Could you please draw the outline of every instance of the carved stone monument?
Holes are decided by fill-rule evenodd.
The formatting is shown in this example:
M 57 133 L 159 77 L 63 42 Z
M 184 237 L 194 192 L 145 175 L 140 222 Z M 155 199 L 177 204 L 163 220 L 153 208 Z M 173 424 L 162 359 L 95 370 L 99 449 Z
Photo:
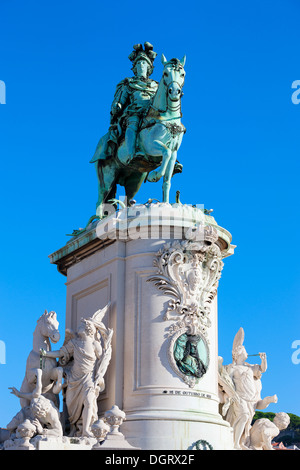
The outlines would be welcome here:
M 234 341 L 233 362 L 230 366 L 223 366 L 218 354 L 218 286 L 225 259 L 234 253 L 230 232 L 219 226 L 208 210 L 180 202 L 178 191 L 175 202 L 170 204 L 171 177 L 183 169 L 176 157 L 186 128 L 182 124 L 181 101 L 185 75 L 185 58 L 168 60 L 162 55 L 163 70 L 160 82 L 150 79 L 157 54 L 149 42 L 135 45 L 129 57 L 134 75 L 119 82 L 112 104 L 109 130 L 99 141 L 91 162 L 95 164 L 98 183 L 98 196 L 95 215 L 91 216 L 83 229 L 74 230 L 69 241 L 49 257 L 67 279 L 66 331 L 64 345 L 57 351 L 51 351 L 51 343 L 59 341 L 58 323 L 55 312 L 46 312 L 39 318 L 34 334 L 33 348 L 28 357 L 25 377 L 20 391 L 13 387 L 11 392 L 21 399 L 21 409 L 5 430 L 3 449 L 77 449 L 112 450 L 123 449 L 164 450 L 256 448 L 270 448 L 270 436 L 279 432 L 279 426 L 260 422 L 251 430 L 250 424 L 256 408 L 260 409 L 277 400 L 276 396 L 260 399 L 260 374 L 266 370 L 266 356 L 261 354 L 261 365 L 251 366 L 244 362 L 247 356 L 243 343 L 243 329 L 239 331 Z M 143 205 L 133 200 L 143 182 L 154 183 L 162 179 L 162 202 L 150 199 Z M 116 185 L 123 185 L 126 193 L 125 203 L 116 200 Z M 58 412 L 60 392 L 66 404 L 63 415 Z
M 122 426 L 125 437 L 132 446 L 143 449 L 187 449 L 203 439 L 214 449 L 229 449 L 233 446 L 232 429 L 219 413 L 218 374 L 217 290 L 224 259 L 233 253 L 230 234 L 216 223 L 213 217 L 205 214 L 203 210 L 188 205 L 161 203 L 150 203 L 123 209 L 100 221 L 92 223 L 88 229 L 74 238 L 64 247 L 51 255 L 51 261 L 57 265 L 60 272 L 67 276 L 67 328 L 74 329 L 84 312 L 93 311 L 96 305 L 111 302 L 106 324 L 115 331 L 112 340 L 112 356 L 106 377 L 106 387 L 104 393 L 99 395 L 99 415 L 116 404 L 126 413 L 126 420 Z
M 98 305 L 111 303 L 106 325 L 113 330 L 111 362 L 107 372 L 105 391 L 98 396 L 99 416 L 116 404 L 126 413 L 126 422 L 121 426 L 128 442 L 138 449 L 189 449 L 202 440 L 210 448 L 233 448 L 232 429 L 219 413 L 218 372 L 217 288 L 223 266 L 223 259 L 233 253 L 230 233 L 218 225 L 208 211 L 180 203 L 178 196 L 172 205 L 169 198 L 172 175 L 183 170 L 176 157 L 186 130 L 182 123 L 181 101 L 185 75 L 185 56 L 181 59 L 161 57 L 163 68 L 160 82 L 150 79 L 157 54 L 149 42 L 135 45 L 129 57 L 134 75 L 121 81 L 117 86 L 111 109 L 110 124 L 107 134 L 100 139 L 91 162 L 95 164 L 98 183 L 98 198 L 95 215 L 90 218 L 85 229 L 74 230 L 72 239 L 62 248 L 51 255 L 50 259 L 67 278 L 67 298 L 66 327 L 75 330 L 81 317 L 94 311 Z M 145 204 L 138 204 L 133 200 L 143 182 L 154 183 L 162 179 L 162 203 L 150 200 Z M 124 186 L 126 195 L 125 205 L 115 199 L 117 184 Z

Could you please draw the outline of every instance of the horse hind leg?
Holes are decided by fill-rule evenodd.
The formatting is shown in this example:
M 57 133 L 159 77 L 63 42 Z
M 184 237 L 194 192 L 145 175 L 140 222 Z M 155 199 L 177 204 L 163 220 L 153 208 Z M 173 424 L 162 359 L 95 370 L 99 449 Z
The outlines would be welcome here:
M 126 180 L 124 185 L 127 202 L 127 206 L 128 204 L 130 207 L 130 202 L 135 196 L 139 190 L 142 184 L 145 180 L 147 175 L 147 173 L 141 173 L 137 172 L 130 175 Z
M 110 164 L 105 165 L 104 169 L 102 163 L 98 162 L 97 164 L 98 188 L 98 200 L 96 204 L 96 214 L 101 220 L 105 215 L 105 206 L 106 201 L 110 198 L 114 196 L 111 195 L 115 192 L 115 184 L 117 173 L 116 169 Z

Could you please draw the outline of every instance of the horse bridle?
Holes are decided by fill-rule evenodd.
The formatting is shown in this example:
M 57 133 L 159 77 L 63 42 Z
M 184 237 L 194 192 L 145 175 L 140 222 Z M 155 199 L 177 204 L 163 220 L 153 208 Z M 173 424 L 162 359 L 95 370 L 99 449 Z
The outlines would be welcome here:
M 173 101 L 169 99 L 169 95 L 168 91 L 169 87 L 173 84 L 177 84 L 179 86 L 180 90 L 180 98 L 183 96 L 182 87 L 183 89 L 184 81 L 181 86 L 177 81 L 174 80 L 168 84 L 165 81 L 165 79 L 163 79 L 163 83 L 166 89 L 167 102 L 167 106 L 166 110 L 161 110 L 153 106 L 152 102 L 150 105 L 155 111 L 161 112 L 159 113 L 164 113 L 168 110 L 177 111 L 181 109 L 181 103 L 178 99 L 179 103 L 177 107 L 170 107 L 169 104 L 170 100 L 171 102 Z

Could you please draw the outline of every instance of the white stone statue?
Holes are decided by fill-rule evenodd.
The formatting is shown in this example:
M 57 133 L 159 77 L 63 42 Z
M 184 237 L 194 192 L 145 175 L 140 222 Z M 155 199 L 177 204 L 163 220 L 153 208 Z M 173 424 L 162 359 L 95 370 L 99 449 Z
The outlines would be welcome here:
M 250 433 L 250 438 L 249 445 L 250 449 L 257 450 L 274 450 L 272 446 L 272 440 L 283 430 L 287 428 L 290 422 L 290 418 L 288 414 L 283 412 L 280 412 L 275 415 L 273 422 L 267 418 L 263 418 L 256 420 L 251 428 Z
M 248 355 L 244 346 L 244 331 L 241 327 L 234 339 L 232 353 L 233 363 L 224 367 L 219 360 L 219 384 L 222 402 L 224 403 L 222 411 L 223 416 L 232 426 L 234 433 L 234 445 L 235 449 L 248 449 L 251 424 L 256 409 L 264 409 L 271 403 L 277 403 L 277 395 L 271 396 L 261 399 L 261 374 L 267 370 L 267 362 L 265 353 L 259 353 L 262 363 L 253 365 L 246 362 Z
M 42 369 L 37 370 L 36 386 L 32 393 L 23 393 L 14 387 L 11 388 L 13 394 L 22 399 L 30 402 L 30 404 L 22 408 L 14 417 L 7 426 L 11 436 L 4 442 L 4 449 L 26 448 L 31 449 L 35 448 L 33 444 L 28 441 L 35 436 L 52 437 L 62 440 L 63 434 L 62 426 L 60 420 L 60 414 L 53 402 L 42 395 Z
M 52 401 L 47 399 L 41 395 L 40 397 L 32 399 L 31 404 L 31 409 L 34 416 L 42 425 L 42 430 L 38 433 L 44 436 L 48 437 L 63 438 L 63 433 L 62 426 L 60 420 L 60 415 L 59 411 L 55 406 Z
M 42 370 L 42 390 L 37 393 L 41 393 L 50 399 L 58 406 L 58 395 L 61 391 L 63 370 L 58 364 L 55 358 L 45 357 L 41 360 L 40 350 L 41 348 L 47 352 L 51 351 L 51 343 L 57 343 L 61 337 L 58 329 L 59 325 L 56 313 L 52 311 L 48 313 L 46 309 L 44 313 L 38 320 L 33 335 L 33 347 L 27 359 L 26 366 L 26 373 L 20 391 L 22 395 L 20 398 L 21 408 L 25 407 L 30 404 L 32 397 L 32 393 L 36 388 L 38 370 Z
M 76 334 L 67 330 L 64 344 L 60 350 L 50 352 L 40 351 L 47 358 L 60 358 L 61 363 L 65 366 L 66 384 L 66 402 L 71 428 L 70 436 L 94 437 L 90 426 L 98 419 L 98 414 L 97 399 L 100 392 L 104 390 L 105 386 L 104 377 L 111 358 L 111 343 L 113 330 L 105 327 L 102 320 L 108 309 L 109 304 L 103 309 L 98 311 L 91 317 L 86 319 L 82 319 Z

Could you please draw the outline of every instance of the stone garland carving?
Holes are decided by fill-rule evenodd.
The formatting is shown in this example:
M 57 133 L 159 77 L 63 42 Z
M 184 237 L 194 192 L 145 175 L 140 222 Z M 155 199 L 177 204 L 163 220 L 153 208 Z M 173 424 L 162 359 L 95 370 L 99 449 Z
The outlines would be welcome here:
M 208 441 L 202 439 L 197 441 L 196 441 L 194 445 L 192 446 L 192 450 L 196 449 L 197 450 L 214 450 L 213 447 Z
M 210 226 L 199 225 L 196 230 L 190 229 L 186 235 L 188 239 L 165 244 L 163 248 L 158 252 L 154 261 L 154 265 L 157 269 L 157 274 L 150 277 L 147 281 L 152 283 L 167 296 L 171 297 L 168 303 L 163 319 L 176 321 L 168 328 L 168 334 L 170 341 L 168 352 L 168 359 L 173 369 L 190 387 L 194 386 L 199 379 L 207 370 L 209 359 L 209 352 L 207 334 L 207 329 L 211 326 L 210 313 L 211 305 L 216 293 L 223 266 L 222 255 L 220 250 L 216 243 L 218 237 L 217 230 Z M 198 351 L 202 349 L 202 357 Z

